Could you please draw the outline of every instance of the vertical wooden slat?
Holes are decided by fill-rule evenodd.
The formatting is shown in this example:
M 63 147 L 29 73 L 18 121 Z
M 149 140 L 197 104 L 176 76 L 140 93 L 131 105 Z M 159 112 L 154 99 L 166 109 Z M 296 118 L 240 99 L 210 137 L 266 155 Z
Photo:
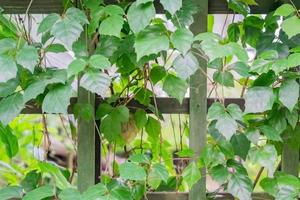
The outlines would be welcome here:
M 206 144 L 206 132 L 207 126 L 206 122 L 207 102 L 207 78 L 203 72 L 207 73 L 206 72 L 207 64 L 204 60 L 199 58 L 199 62 L 202 69 L 201 71 L 199 70 L 191 77 L 190 84 L 190 135 L 189 139 L 190 147 L 195 153 L 194 159 L 198 159 L 200 155 Z M 199 12 L 194 16 L 194 22 L 191 27 L 191 31 L 195 34 L 208 31 L 207 30 L 208 0 L 193 0 L 199 8 Z M 189 196 L 190 200 L 206 200 L 206 188 L 205 169 L 202 169 L 202 177 L 200 181 L 191 189 Z
M 294 176 L 298 177 L 299 173 L 299 149 L 295 149 L 291 148 L 289 144 L 285 144 L 283 145 L 282 158 L 282 171 L 288 174 L 294 175 Z

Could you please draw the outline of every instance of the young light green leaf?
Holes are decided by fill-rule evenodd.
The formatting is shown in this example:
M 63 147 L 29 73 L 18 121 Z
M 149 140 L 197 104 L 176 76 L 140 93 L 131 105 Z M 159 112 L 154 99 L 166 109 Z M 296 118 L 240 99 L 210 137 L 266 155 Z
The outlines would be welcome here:
M 163 85 L 163 90 L 170 96 L 176 98 L 181 104 L 183 100 L 187 91 L 188 86 L 187 83 L 183 80 L 173 75 L 169 74 L 165 79 Z
M 25 45 L 17 54 L 16 60 L 18 64 L 22 65 L 23 67 L 27 69 L 31 72 L 33 73 L 34 71 L 35 66 L 39 63 L 38 62 L 39 57 L 38 52 L 36 48 L 32 46 Z
M 155 9 L 153 3 L 141 4 L 137 4 L 137 2 L 134 2 L 130 7 L 127 14 L 128 22 L 130 26 L 132 31 L 135 33 L 137 33 L 144 29 L 150 22 L 155 16 Z
M 47 15 L 42 21 L 39 25 L 38 29 L 38 33 L 44 33 L 48 31 L 50 31 L 53 26 L 60 18 L 60 16 L 58 14 L 54 13 Z
M 89 60 L 89 65 L 94 68 L 99 69 L 107 69 L 112 66 L 111 65 L 110 61 L 104 56 L 100 54 L 96 54 L 92 56 L 91 56 Z
M 189 29 L 183 28 L 179 28 L 181 29 L 177 29 L 174 33 L 171 34 L 171 41 L 176 49 L 177 49 L 184 55 L 191 49 L 191 45 L 193 41 L 193 34 Z M 172 0 L 172 2 L 176 2 L 173 0 Z
M 182 6 L 182 0 L 160 0 L 160 2 L 163 6 L 165 10 L 166 10 L 172 15 L 174 15 Z
M 288 60 L 287 60 L 288 62 L 288 66 L 287 64 L 286 68 L 292 68 L 296 67 L 300 65 L 300 53 L 294 53 L 290 55 L 289 54 Z
M 140 60 L 143 56 L 147 56 L 152 54 L 156 54 L 162 51 L 165 51 L 169 49 L 169 41 L 168 37 L 164 34 L 165 27 L 162 25 L 153 25 L 140 32 L 136 37 L 134 47 L 135 47 L 135 51 L 137 54 L 137 60 Z
M 13 133 L 12 129 L 8 126 L 3 126 L 0 122 L 0 139 L 5 146 L 7 156 L 10 158 L 12 158 L 18 153 L 19 147 L 18 143 L 18 139 Z
M 17 73 L 17 66 L 13 59 L 10 57 L 6 55 L 0 55 L 0 72 L 1 74 L 0 78 L 0 82 L 6 82 L 11 79 L 16 77 Z
M 183 176 L 183 180 L 186 182 L 190 189 L 191 188 L 192 188 L 194 184 L 195 184 L 200 180 L 201 176 L 200 169 L 198 168 L 196 163 L 195 162 L 191 162 L 184 170 L 182 176 Z
M 147 176 L 145 171 L 144 168 L 141 167 L 133 163 L 129 162 L 125 162 L 119 166 L 120 176 L 122 178 L 126 180 L 141 181 L 145 181 Z
M 8 51 L 12 50 L 16 48 L 16 41 L 10 38 L 3 38 L 5 39 L 1 39 L 0 42 L 0 54 L 3 54 L 7 52 Z
M 275 13 L 273 14 L 276 16 L 282 16 L 286 17 L 290 15 L 296 11 L 294 7 L 290 4 L 283 4 L 283 5 L 276 9 Z
M 184 80 L 185 80 L 195 73 L 199 68 L 199 63 L 197 59 L 193 54 L 194 53 L 189 52 L 188 54 L 184 55 L 185 56 L 179 55 L 174 61 L 173 66 L 178 76 Z
M 266 111 L 271 109 L 275 100 L 275 96 L 273 92 L 272 88 L 266 87 L 252 87 L 254 88 L 250 88 L 245 96 L 245 112 L 248 113 L 258 113 Z
M 18 92 L 8 97 L 4 98 L 0 101 L 0 122 L 4 123 L 3 124 L 3 125 L 7 125 L 9 123 L 16 117 L 19 115 L 24 106 L 23 99 L 23 95 Z
M 300 19 L 296 16 L 292 16 L 294 17 L 291 17 L 283 21 L 281 26 L 283 31 L 287 34 L 289 38 L 290 38 L 300 33 Z
M 285 106 L 292 112 L 299 99 L 299 84 L 297 81 L 293 80 L 285 80 L 280 87 L 279 92 L 279 99 L 282 103 Z
M 102 35 L 109 35 L 113 36 L 120 37 L 120 33 L 124 23 L 124 20 L 122 16 L 118 15 L 112 15 L 104 20 L 100 25 L 99 32 Z
M 72 95 L 72 87 L 69 85 L 58 85 L 48 92 L 43 101 L 42 108 L 43 112 L 52 114 L 54 113 L 58 113 L 67 114 L 68 112 L 68 107 L 70 103 L 70 99 Z
M 86 89 L 103 97 L 105 97 L 106 94 L 109 88 L 111 81 L 110 77 L 106 74 L 101 72 L 88 71 L 81 79 L 80 82 L 80 86 Z

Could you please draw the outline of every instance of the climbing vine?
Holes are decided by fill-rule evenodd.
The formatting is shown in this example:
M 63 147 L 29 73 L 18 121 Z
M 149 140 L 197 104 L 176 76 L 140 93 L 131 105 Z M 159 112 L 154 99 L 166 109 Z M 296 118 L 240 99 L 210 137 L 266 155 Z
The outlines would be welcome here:
M 74 199 L 142 199 L 148 191 L 186 191 L 201 179 L 200 169 L 205 167 L 210 176 L 221 185 L 221 189 L 242 200 L 250 199 L 255 187 L 258 183 L 264 191 L 277 199 L 296 199 L 300 197 L 300 182 L 298 178 L 278 171 L 283 144 L 288 144 L 291 148 L 299 150 L 300 129 L 299 118 L 300 14 L 294 4 L 284 4 L 275 11 L 263 16 L 251 15 L 249 5 L 256 5 L 255 0 L 228 0 L 229 8 L 237 14 L 243 15 L 243 19 L 237 22 L 233 21 L 224 35 L 208 32 L 195 35 L 188 28 L 193 22 L 193 16 L 199 10 L 192 0 L 159 0 L 166 14 L 157 15 L 153 0 L 137 0 L 133 2 L 122 1 L 115 5 L 106 5 L 100 0 L 83 0 L 77 8 L 69 1 L 62 14 L 49 14 L 40 22 L 37 31 L 41 39 L 37 42 L 33 40 L 28 29 L 24 25 L 26 19 L 12 21 L 4 14 L 0 15 L 0 119 L 0 138 L 6 149 L 7 156 L 12 159 L 18 152 L 18 140 L 9 124 L 32 102 L 46 114 L 68 114 L 71 97 L 77 96 L 78 89 L 75 85 L 104 99 L 95 112 L 93 105 L 86 103 L 76 103 L 72 108 L 75 117 L 88 121 L 102 121 L 96 128 L 104 144 L 109 144 L 105 149 L 110 152 L 118 148 L 124 148 L 128 158 L 126 162 L 119 165 L 113 162 L 113 172 L 103 175 L 101 184 L 92 187 L 82 194 L 67 180 L 68 176 L 59 168 L 47 162 L 38 162 L 24 177 L 19 186 L 9 186 L 0 190 L 0 199 L 43 199 L 49 197 L 65 200 Z M 187 162 L 183 169 L 175 172 L 169 160 L 173 158 L 167 153 L 165 147 L 170 144 L 162 139 L 161 122 L 163 118 L 157 107 L 155 88 L 160 85 L 164 92 L 182 103 L 187 92 L 190 78 L 198 69 L 204 74 L 213 87 L 209 94 L 216 93 L 216 102 L 208 109 L 208 142 L 205 149 L 196 161 Z M 74 58 L 66 70 L 48 64 L 47 57 L 48 53 L 57 54 L 71 51 Z M 235 104 L 226 105 L 224 88 L 241 87 L 241 97 L 245 99 L 245 109 Z M 252 180 L 243 164 L 247 162 L 260 165 L 267 173 L 267 178 Z M 176 145 L 176 155 L 181 159 L 191 158 L 195 152 L 182 145 L 182 134 L 180 144 Z M 198 67 L 204 60 L 213 72 L 212 78 Z M 131 108 L 127 105 L 134 99 L 147 109 Z M 127 145 L 141 137 L 132 149 L 126 149 Z M 188 129 L 186 125 L 180 129 L 181 134 Z M 249 56 L 248 50 L 254 51 L 254 55 Z M 45 178 L 45 174 L 52 176 L 50 180 Z M 214 193 L 208 196 L 214 198 Z M 152 111 L 151 115 L 145 111 Z

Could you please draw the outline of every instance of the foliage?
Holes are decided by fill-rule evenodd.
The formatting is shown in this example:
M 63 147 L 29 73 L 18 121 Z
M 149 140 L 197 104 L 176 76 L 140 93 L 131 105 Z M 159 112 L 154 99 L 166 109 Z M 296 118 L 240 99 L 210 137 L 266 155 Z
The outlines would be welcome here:
M 135 139 L 139 131 L 147 132 L 147 140 L 143 148 L 143 138 L 133 151 L 128 153 L 129 159 L 121 165 L 114 163 L 113 176 L 102 176 L 102 183 L 94 186 L 81 194 L 69 183 L 70 175 L 68 171 L 46 162 L 36 161 L 31 164 L 29 170 L 21 173 L 25 177 L 0 191 L 0 199 L 42 199 L 55 196 L 62 200 L 75 199 L 141 199 L 147 191 L 173 190 L 180 191 L 191 188 L 201 177 L 200 169 L 205 167 L 214 180 L 220 183 L 225 191 L 242 200 L 251 199 L 253 184 L 243 163 L 249 161 L 268 170 L 268 177 L 259 182 L 262 188 L 277 199 L 297 199 L 300 195 L 299 179 L 290 175 L 275 172 L 283 144 L 291 143 L 299 149 L 299 109 L 300 21 L 299 11 L 289 4 L 284 4 L 275 11 L 264 17 L 250 14 L 250 5 L 257 5 L 254 0 L 228 0 L 229 8 L 245 16 L 243 20 L 229 25 L 227 37 L 210 32 L 194 35 L 187 27 L 193 23 L 193 16 L 197 11 L 197 7 L 189 0 L 160 0 L 166 13 L 163 17 L 157 17 L 153 0 L 138 0 L 132 3 L 123 2 L 117 5 L 106 5 L 100 0 L 84 0 L 81 9 L 70 6 L 62 15 L 50 14 L 39 24 L 38 30 L 42 40 L 33 44 L 27 32 L 1 15 L 1 28 L 3 21 L 11 23 L 11 32 L 4 36 L 0 35 L 0 97 L 0 139 L 4 146 L 9 161 L 18 154 L 19 146 L 11 121 L 18 116 L 30 100 L 35 100 L 36 105 L 45 113 L 56 114 L 67 114 L 71 98 L 75 92 L 71 85 L 78 80 L 79 87 L 104 98 L 104 102 L 97 108 L 95 118 L 90 104 L 76 104 L 73 109 L 76 118 L 80 120 L 101 120 L 98 133 L 103 141 L 115 147 L 124 147 Z M 243 88 L 242 95 L 245 100 L 245 111 L 235 104 L 225 105 L 223 93 L 208 110 L 208 125 L 209 141 L 198 161 L 191 161 L 179 172 L 175 173 L 167 151 L 168 141 L 162 141 L 161 121 L 163 118 L 157 107 L 154 86 L 161 85 L 164 92 L 182 102 L 187 92 L 190 76 L 196 72 L 203 61 L 207 62 L 209 67 L 213 72 L 213 78 L 208 78 L 218 95 L 217 87 L 234 87 L 237 83 Z M 75 57 L 66 70 L 45 65 L 46 52 L 59 53 L 67 51 L 73 52 Z M 154 114 L 150 116 L 143 110 L 139 109 L 132 113 L 127 106 L 133 98 Z M 186 148 L 181 147 L 181 157 L 191 157 L 192 153 Z M 245 48 L 255 49 L 255 58 L 250 58 Z M 173 28 L 167 27 L 167 21 L 172 22 Z M 151 156 L 146 155 L 145 150 L 150 150 Z

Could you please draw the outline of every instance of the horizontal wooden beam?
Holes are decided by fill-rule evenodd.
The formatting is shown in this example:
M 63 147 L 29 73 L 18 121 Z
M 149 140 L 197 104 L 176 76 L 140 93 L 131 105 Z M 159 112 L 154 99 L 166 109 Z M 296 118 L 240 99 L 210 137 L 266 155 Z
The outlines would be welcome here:
M 30 14 L 45 14 L 57 12 L 55 13 L 61 13 L 64 9 L 63 0 L 34 0 L 32 4 L 28 10 Z M 30 0 L 0 0 L 0 7 L 2 7 L 7 14 L 22 14 L 26 13 Z M 281 1 L 275 0 L 257 0 L 259 6 L 251 6 L 251 13 L 256 14 L 265 14 L 276 9 L 276 8 L 282 4 Z M 227 0 L 208 0 L 209 4 L 208 13 L 211 14 L 223 14 L 232 13 L 228 8 Z M 160 0 L 155 0 L 155 6 L 158 13 L 164 13 L 163 8 L 159 1 Z M 118 1 L 114 0 L 106 0 L 105 2 L 108 4 L 114 4 Z M 300 9 L 300 2 L 294 1 L 294 2 Z
M 160 97 L 161 98 L 156 98 L 157 106 L 159 111 L 163 114 L 189 114 L 189 108 L 190 104 L 189 103 L 189 98 L 185 98 L 181 105 L 176 99 L 172 98 Z M 42 112 L 41 107 L 37 105 L 34 101 L 30 101 L 32 102 L 27 103 L 25 109 L 23 109 L 22 114 L 41 114 Z M 225 105 L 228 105 L 232 103 L 239 105 L 242 110 L 244 110 L 244 100 L 240 98 L 229 98 L 225 99 Z M 146 107 L 143 105 L 134 100 L 131 100 L 127 105 L 128 108 L 133 111 L 140 108 L 148 110 L 146 111 L 151 114 L 151 111 L 146 109 Z M 69 114 L 72 114 L 72 108 L 76 103 L 77 102 L 77 98 L 71 98 L 70 105 L 68 111 Z M 210 98 L 207 101 L 208 107 L 212 105 L 218 99 Z M 100 98 L 96 98 L 96 106 L 97 106 L 105 101 L 104 100 Z M 151 104 L 154 105 L 154 99 L 151 100 Z

